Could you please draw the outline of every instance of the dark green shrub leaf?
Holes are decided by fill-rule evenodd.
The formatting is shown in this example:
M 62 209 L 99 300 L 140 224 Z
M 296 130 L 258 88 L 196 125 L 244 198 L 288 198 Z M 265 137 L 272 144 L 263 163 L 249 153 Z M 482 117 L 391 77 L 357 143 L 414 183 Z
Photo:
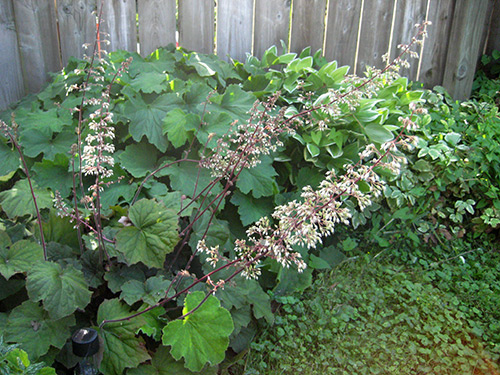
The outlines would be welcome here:
M 137 301 L 141 300 L 150 305 L 154 305 L 161 299 L 167 297 L 166 292 L 170 284 L 170 281 L 165 279 L 161 276 L 155 276 L 146 280 L 144 283 L 137 280 L 130 280 L 121 286 L 121 297 L 127 304 L 131 305 Z M 173 295 L 173 289 L 171 289 L 168 295 Z
M 103 358 L 100 367 L 100 371 L 105 375 L 119 375 L 123 374 L 126 368 L 134 368 L 144 361 L 151 359 L 144 345 L 144 341 L 140 338 L 136 337 L 135 332 L 144 324 L 143 317 L 139 316 L 132 319 L 114 323 L 109 323 L 102 326 L 99 330 L 99 335 L 103 342 Z M 99 307 L 97 318 L 97 322 L 100 323 L 105 320 L 120 319 L 128 316 L 132 314 L 126 306 L 117 299 L 105 300 Z
M 26 215 L 36 216 L 36 212 L 31 193 L 28 180 L 24 179 L 18 181 L 11 189 L 0 193 L 0 203 L 4 212 L 6 213 L 9 218 L 13 218 Z M 52 197 L 49 191 L 45 189 L 39 189 L 34 183 L 33 186 L 36 197 L 39 209 L 51 207 L 52 205 Z
M 166 74 L 164 73 L 153 71 L 143 71 L 138 74 L 135 77 L 130 83 L 130 86 L 137 92 L 141 91 L 145 93 L 152 93 L 154 92 L 158 94 L 168 89 L 168 85 L 166 81 Z
M 162 122 L 167 112 L 183 104 L 183 100 L 175 94 L 170 93 L 159 96 L 151 103 L 146 103 L 141 95 L 131 96 L 123 108 L 123 115 L 130 121 L 129 128 L 130 133 L 135 141 L 140 141 L 145 134 L 149 142 L 153 144 L 162 152 L 166 151 L 168 144 L 167 140 L 162 131 Z
M 271 214 L 273 210 L 272 199 L 270 198 L 266 198 L 256 199 L 251 196 L 242 194 L 240 192 L 236 191 L 232 197 L 230 202 L 237 206 L 238 206 L 238 212 L 243 225 L 246 226 L 255 222 L 259 220 L 260 218 Z
M 35 264 L 43 260 L 43 248 L 38 244 L 25 239 L 12 244 L 7 233 L 2 231 L 0 234 L 0 272 L 7 280 L 14 274 L 27 272 Z
M 70 265 L 63 269 L 58 263 L 50 262 L 49 261 L 37 263 L 28 273 L 26 286 L 30 298 L 35 301 L 42 301 L 44 309 L 48 311 L 51 318 L 57 320 L 71 314 L 77 309 L 84 309 L 90 301 L 92 293 L 88 290 L 88 286 L 82 272 Z
M 44 159 L 53 160 L 55 159 L 56 154 L 62 154 L 66 155 L 70 149 L 72 144 L 76 142 L 76 136 L 69 132 L 61 132 L 54 137 L 53 134 L 42 129 L 35 128 L 26 130 L 21 133 L 21 143 L 23 147 L 23 151 L 26 156 L 32 157 L 36 157 L 43 152 Z
M 20 162 L 19 155 L 16 149 L 12 147 L 12 148 L 5 144 L 0 137 L 0 160 L 3 160 L 0 164 L 0 176 L 5 176 L 10 173 L 17 170 L 20 166 Z
M 47 312 L 40 307 L 38 303 L 29 300 L 12 310 L 9 316 L 5 330 L 5 340 L 11 342 L 20 343 L 22 348 L 28 352 L 33 360 L 37 360 L 41 356 L 47 353 L 51 346 L 61 349 L 70 335 L 69 327 L 75 325 L 75 319 L 73 315 L 57 320 L 50 318 Z
M 124 149 L 126 150 L 119 155 L 121 166 L 133 176 L 137 178 L 146 176 L 150 172 L 155 171 L 158 151 L 155 147 L 145 142 L 138 143 L 129 145 Z
M 163 120 L 163 133 L 166 133 L 169 140 L 174 147 L 178 148 L 184 145 L 187 141 L 191 139 L 195 130 L 200 126 L 201 119 L 199 115 L 190 113 L 186 114 L 182 109 L 177 108 L 167 113 L 166 117 Z
M 186 363 L 186 367 L 192 371 L 200 371 L 207 362 L 213 365 L 220 363 L 224 359 L 226 350 L 229 343 L 229 337 L 234 328 L 230 313 L 225 309 L 221 307 L 219 300 L 215 297 L 209 296 L 207 300 L 196 310 L 182 320 L 176 320 L 169 323 L 163 330 L 163 336 L 162 341 L 164 345 L 170 345 L 172 355 L 177 361 L 184 357 Z M 187 313 L 198 307 L 198 306 L 205 296 L 204 292 L 199 291 L 189 294 L 185 300 L 185 306 L 183 310 L 183 314 Z
M 274 178 L 277 174 L 272 165 L 272 159 L 269 157 L 263 157 L 260 164 L 252 168 L 243 169 L 235 185 L 245 194 L 252 193 L 253 198 L 257 198 L 274 195 L 278 192 L 277 184 Z
M 371 123 L 373 124 L 368 124 L 365 128 L 365 130 L 366 134 L 371 142 L 379 143 L 382 144 L 386 142 L 391 141 L 394 137 L 394 135 L 382 125 Z
M 130 264 L 141 262 L 150 267 L 162 268 L 166 254 L 172 252 L 178 240 L 178 235 L 177 230 L 178 226 L 176 213 L 172 210 L 166 209 L 163 205 L 152 200 L 142 199 L 134 204 L 129 210 L 129 218 L 133 225 L 122 228 L 116 235 L 117 245 L 117 250 L 122 253 Z
M 62 154 L 56 154 L 53 161 L 45 158 L 40 162 L 36 162 L 33 167 L 33 171 L 35 172 L 33 179 L 41 188 L 50 188 L 53 192 L 58 191 L 60 192 L 62 197 L 67 197 L 72 189 L 73 183 L 72 177 L 70 173 L 68 173 L 68 166 L 69 162 L 68 157 Z

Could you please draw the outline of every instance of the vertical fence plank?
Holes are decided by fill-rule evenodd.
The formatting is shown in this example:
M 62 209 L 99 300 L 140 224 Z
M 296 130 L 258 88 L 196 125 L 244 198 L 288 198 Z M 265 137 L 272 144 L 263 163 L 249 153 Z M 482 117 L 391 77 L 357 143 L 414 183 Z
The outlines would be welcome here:
M 453 98 L 460 100 L 466 99 L 470 95 L 477 62 L 480 51 L 480 43 L 484 27 L 487 22 L 487 18 L 488 0 L 464 0 L 456 3 L 451 32 L 450 41 L 443 81 L 443 85 L 447 88 Z
M 491 16 L 490 28 L 487 41 L 486 50 L 486 54 L 491 55 L 494 50 L 500 51 L 500 0 L 495 0 L 492 11 Z
M 214 49 L 214 34 L 215 30 L 214 23 L 214 0 L 179 0 L 179 44 L 186 49 L 204 53 L 213 53 Z
M 86 52 L 83 45 L 87 43 L 93 43 L 96 35 L 96 0 L 57 0 L 57 12 L 59 27 L 59 33 L 61 36 L 61 54 L 63 67 L 66 65 L 70 56 L 82 58 Z
M 253 12 L 254 0 L 240 0 L 236 2 L 233 0 L 219 0 L 217 10 L 217 53 L 220 58 L 227 60 L 228 55 L 232 58 L 241 61 L 245 61 L 246 57 L 246 53 L 252 53 L 252 40 Z
M 108 34 L 102 38 L 109 41 L 109 45 L 102 44 L 102 48 L 108 51 L 113 51 L 121 49 L 133 52 L 137 51 L 136 13 L 136 0 L 105 0 L 103 3 L 102 20 L 100 28 L 102 32 Z
M 171 43 L 175 43 L 176 21 L 176 4 L 175 0 L 138 0 L 138 10 L 139 32 L 140 51 L 142 56 L 146 56 L 150 54 L 159 47 L 166 46 Z
M 56 22 L 56 15 L 53 1 L 35 0 L 15 0 L 13 3 L 15 16 L 21 62 L 25 87 L 28 92 L 38 92 L 49 79 L 49 72 L 53 72 L 61 69 L 60 55 L 59 50 Z
M 0 0 L 0 64 L 1 68 L 0 79 L 0 111 L 6 109 L 8 105 L 20 99 L 24 94 L 24 87 L 17 40 L 12 3 L 12 0 Z
M 437 85 L 442 85 L 450 36 L 454 10 L 454 0 L 433 0 L 429 2 L 428 19 L 433 24 L 428 27 L 428 36 L 424 42 L 424 47 L 421 56 L 421 64 L 419 80 L 425 83 L 426 87 L 431 88 Z
M 290 0 L 256 0 L 255 9 L 254 49 L 254 55 L 260 58 L 266 49 L 273 45 L 277 45 L 279 53 L 282 53 L 281 40 L 288 44 L 290 19 L 290 8 L 291 4 Z
M 391 60 L 397 57 L 402 52 L 398 45 L 405 44 L 410 44 L 417 30 L 415 24 L 421 24 L 425 21 L 426 17 L 427 0 L 398 0 L 395 12 L 395 20 L 392 41 L 390 48 L 391 52 L 390 56 Z M 418 60 L 405 55 L 405 58 L 410 62 L 410 69 L 401 69 L 400 74 L 414 80 L 417 78 L 418 66 Z M 411 49 L 420 54 L 420 46 L 416 46 Z
M 340 65 L 348 65 L 354 68 L 361 7 L 361 0 L 329 0 L 327 22 L 327 29 L 325 45 L 325 58 L 331 61 L 337 60 Z
M 394 0 L 365 0 L 364 5 L 360 35 L 356 73 L 362 75 L 368 65 L 373 67 L 382 68 L 385 64 L 382 59 L 383 55 L 388 52 L 391 33 L 391 29 L 394 7 Z
M 290 51 L 299 52 L 306 47 L 310 46 L 313 53 L 318 50 L 323 48 L 323 44 L 325 23 L 326 0 L 294 0 L 293 4 L 291 30 Z

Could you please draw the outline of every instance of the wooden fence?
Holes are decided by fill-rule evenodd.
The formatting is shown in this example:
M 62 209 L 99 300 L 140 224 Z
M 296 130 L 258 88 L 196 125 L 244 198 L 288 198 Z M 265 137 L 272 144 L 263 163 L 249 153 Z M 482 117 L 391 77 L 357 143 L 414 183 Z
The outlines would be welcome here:
M 352 67 L 354 72 L 362 74 L 366 65 L 383 66 L 381 56 L 388 52 L 392 58 L 398 54 L 398 44 L 408 43 L 415 30 L 414 25 L 427 20 L 433 22 L 419 58 L 405 74 L 412 79 L 424 82 L 426 86 L 444 85 L 456 99 L 466 98 L 469 94 L 478 57 L 483 53 L 500 48 L 500 0 L 104 0 L 102 30 L 109 34 L 109 50 L 124 49 L 147 55 L 157 48 L 177 41 L 185 48 L 206 53 L 217 53 L 220 57 L 244 60 L 248 52 L 258 57 L 271 45 L 285 45 L 291 52 L 300 52 L 305 46 L 311 46 L 313 51 L 322 48 L 326 58 Z M 0 0 L 0 110 L 28 93 L 39 91 L 50 77 L 48 73 L 60 70 L 67 62 L 70 56 L 82 57 L 84 52 L 82 45 L 95 39 L 95 18 L 96 0 Z

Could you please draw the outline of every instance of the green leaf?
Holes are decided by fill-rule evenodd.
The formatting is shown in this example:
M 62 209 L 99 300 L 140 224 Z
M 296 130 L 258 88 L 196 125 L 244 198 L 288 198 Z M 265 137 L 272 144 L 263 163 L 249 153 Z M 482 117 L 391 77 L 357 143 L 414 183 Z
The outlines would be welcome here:
M 130 280 L 121 286 L 121 297 L 127 304 L 131 305 L 140 300 L 141 300 L 150 305 L 154 305 L 161 299 L 166 297 L 165 293 L 170 285 L 170 281 L 165 279 L 161 276 L 155 276 L 148 279 L 144 282 L 141 282 L 137 280 Z M 173 295 L 173 289 L 171 289 L 168 295 Z
M 9 218 L 13 218 L 26 215 L 36 216 L 36 212 L 31 193 L 30 187 L 27 179 L 22 179 L 15 183 L 14 187 L 9 190 L 4 191 L 0 193 L 0 203 L 4 212 L 6 213 Z M 33 186 L 39 209 L 52 207 L 52 197 L 49 191 L 45 189 L 39 189 L 33 182 Z
M 11 244 L 10 239 L 6 232 L 0 232 L 0 272 L 7 280 L 14 274 L 28 272 L 31 268 L 31 267 L 44 259 L 43 254 L 43 250 L 41 246 L 28 240 L 22 240 Z
M 233 120 L 237 120 L 241 123 L 245 123 L 249 117 L 248 111 L 252 108 L 257 98 L 251 94 L 244 91 L 237 85 L 229 85 L 224 94 L 220 96 L 211 98 L 211 104 L 207 105 L 207 110 L 217 113 L 225 112 L 231 116 Z
M 10 173 L 17 170 L 20 166 L 20 162 L 19 155 L 17 151 L 14 147 L 9 147 L 0 137 L 0 160 L 2 161 L 0 164 L 0 176 L 5 176 Z
M 36 162 L 32 168 L 35 173 L 33 179 L 41 188 L 50 188 L 53 192 L 58 191 L 60 192 L 62 197 L 67 197 L 72 189 L 73 183 L 72 175 L 68 171 L 69 160 L 65 155 L 57 154 L 54 159 L 54 162 L 48 159 L 44 159 L 40 162 Z
M 114 323 L 108 323 L 99 328 L 99 335 L 103 343 L 103 358 L 99 370 L 105 375 L 123 375 L 126 368 L 134 368 L 144 361 L 151 359 L 145 347 L 144 341 L 140 338 L 136 337 L 135 332 L 144 324 L 143 317 L 139 316 L 132 319 Z M 133 313 L 123 304 L 116 298 L 111 300 L 105 300 L 99 307 L 97 318 L 97 322 L 100 323 L 105 320 L 111 320 L 123 318 L 129 316 Z
M 47 261 L 39 263 L 32 268 L 28 273 L 26 287 L 31 300 L 43 302 L 44 309 L 48 311 L 51 318 L 55 320 L 62 318 L 71 314 L 77 309 L 83 309 L 89 304 L 92 293 L 89 290 L 82 272 L 69 265 L 64 269 L 57 263 Z
M 185 368 L 184 361 L 176 361 L 170 354 L 168 348 L 164 346 L 160 346 L 155 353 L 150 364 L 145 364 L 141 365 L 137 368 L 127 371 L 127 375 L 192 375 L 195 373 Z M 209 368 L 202 371 L 203 375 L 217 375 L 217 368 Z
M 70 335 L 69 327 L 75 326 L 75 319 L 73 315 L 57 320 L 50 318 L 47 312 L 40 307 L 38 303 L 29 300 L 12 310 L 8 319 L 4 334 L 6 341 L 22 344 L 21 347 L 29 353 L 32 360 L 36 360 L 41 356 L 47 353 L 51 346 L 61 349 L 63 347 Z
M 278 189 L 274 178 L 277 174 L 272 165 L 272 158 L 265 156 L 258 165 L 253 168 L 243 169 L 235 185 L 245 194 L 252 192 L 252 196 L 255 198 L 259 198 L 265 196 L 270 196 L 277 193 Z
M 151 145 L 145 142 L 141 142 L 129 145 L 128 145 L 122 153 L 118 157 L 121 163 L 121 166 L 133 176 L 137 178 L 143 177 L 154 170 L 155 170 L 158 153 L 157 149 Z
M 165 309 L 161 306 L 152 309 L 146 312 L 141 315 L 144 321 L 144 325 L 141 326 L 137 333 L 141 332 L 152 338 L 156 341 L 160 341 L 161 339 L 162 330 L 165 324 L 166 318 L 160 317 L 165 314 Z M 138 311 L 142 311 L 150 306 L 144 303 Z
M 382 126 L 377 124 L 371 123 L 373 124 L 368 124 L 365 128 L 366 135 L 367 135 L 371 142 L 379 143 L 382 144 L 386 142 L 391 141 L 394 137 L 394 135 L 388 130 Z
M 166 254 L 171 253 L 178 241 L 177 225 L 177 216 L 175 212 L 167 209 L 162 205 L 152 200 L 142 199 L 134 204 L 129 211 L 129 218 L 133 225 L 125 227 L 116 235 L 117 245 L 117 250 L 124 254 L 127 261 L 131 264 L 141 262 L 150 267 L 162 268 Z
M 167 74 L 153 71 L 143 71 L 137 74 L 133 80 L 131 80 L 130 85 L 136 92 L 141 91 L 145 93 L 152 93 L 154 92 L 158 94 L 168 89 L 168 85 L 166 81 L 166 75 Z
M 232 117 L 228 114 L 224 112 L 218 113 L 206 113 L 203 118 L 204 122 L 203 126 L 195 133 L 196 137 L 200 143 L 200 144 L 205 145 L 209 148 L 214 149 L 217 145 L 217 140 L 229 132 L 231 126 L 230 126 L 233 121 Z M 212 138 L 209 141 L 209 136 Z
M 25 155 L 33 158 L 38 156 L 39 154 L 43 153 L 44 159 L 53 160 L 55 159 L 56 154 L 68 154 L 72 145 L 76 140 L 76 136 L 69 132 L 61 132 L 54 137 L 51 133 L 35 128 L 37 129 L 30 129 L 22 132 L 20 142 L 23 148 L 23 151 Z
M 176 191 L 179 191 L 183 194 L 189 197 L 193 197 L 198 194 L 214 180 L 208 169 L 201 168 L 197 163 L 189 162 L 183 162 L 171 166 L 159 172 L 156 176 L 162 176 L 166 175 L 169 176 L 172 189 Z M 217 195 L 223 190 L 218 182 L 212 190 L 211 188 L 210 195 Z
M 140 141 L 145 134 L 150 143 L 154 144 L 161 152 L 165 152 L 168 145 L 167 138 L 163 135 L 162 126 L 163 119 L 167 112 L 183 104 L 182 100 L 177 94 L 168 93 L 157 97 L 152 103 L 146 103 L 140 95 L 131 96 L 123 107 L 123 115 L 130 121 L 129 126 L 130 133 L 135 141 Z
M 331 269 L 331 267 L 329 263 L 325 260 L 321 258 L 314 255 L 315 254 L 311 254 L 310 253 L 309 258 L 308 266 L 314 269 Z
M 186 367 L 192 371 L 200 371 L 207 362 L 213 365 L 220 363 L 224 359 L 226 350 L 229 343 L 229 337 L 234 328 L 230 313 L 225 309 L 221 307 L 218 299 L 213 296 L 209 296 L 207 300 L 196 310 L 182 320 L 176 320 L 169 323 L 163 330 L 163 336 L 162 341 L 164 345 L 169 345 L 172 347 L 171 352 L 172 356 L 179 361 L 181 357 L 185 357 Z M 182 314 L 186 314 L 199 306 L 206 295 L 200 291 L 189 294 L 185 300 L 185 306 Z
M 112 292 L 116 293 L 120 292 L 122 285 L 126 282 L 130 280 L 138 280 L 144 282 L 146 278 L 143 271 L 139 265 L 133 265 L 129 267 L 123 264 L 119 264 L 115 266 L 112 266 L 110 270 L 104 274 L 104 278 L 108 283 L 108 287 Z
M 232 197 L 230 202 L 238 207 L 238 212 L 243 225 L 246 226 L 253 223 L 257 221 L 262 217 L 267 216 L 271 214 L 273 210 L 272 199 L 270 198 L 261 198 L 257 200 L 251 196 L 242 194 L 240 192 L 236 191 Z
M 307 288 L 312 285 L 312 269 L 308 268 L 300 273 L 296 269 L 292 268 L 281 268 L 278 277 L 279 282 L 277 284 L 274 289 L 275 295 L 288 295 L 292 294 L 296 292 L 302 292 Z
M 52 135 L 53 132 L 60 132 L 64 127 L 72 125 L 72 116 L 70 112 L 56 108 L 52 108 L 46 111 L 42 110 L 27 111 L 26 109 L 22 108 L 16 111 L 16 121 L 19 125 L 21 129 L 21 133 L 24 133 L 24 129 L 37 129 L 42 131 L 46 134 Z
M 187 114 L 182 110 L 178 108 L 167 113 L 167 114 L 163 121 L 163 133 L 166 133 L 169 140 L 173 145 L 174 147 L 178 148 L 182 146 L 190 139 L 191 139 L 194 132 L 200 125 L 201 119 L 199 115 L 189 113 Z

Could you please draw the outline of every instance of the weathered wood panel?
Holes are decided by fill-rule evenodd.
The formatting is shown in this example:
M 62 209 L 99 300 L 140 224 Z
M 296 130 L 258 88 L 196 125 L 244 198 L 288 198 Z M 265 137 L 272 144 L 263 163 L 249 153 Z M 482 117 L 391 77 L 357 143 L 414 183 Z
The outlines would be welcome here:
M 336 59 L 340 65 L 349 65 L 352 69 L 354 67 L 361 9 L 361 0 L 329 0 L 327 20 L 327 29 L 325 45 L 325 58 L 331 61 Z
M 419 77 L 420 81 L 424 82 L 426 87 L 431 88 L 437 85 L 442 85 L 452 24 L 455 5 L 455 0 L 433 0 L 429 2 L 428 19 L 433 24 L 428 27 L 428 36 L 424 42 L 424 47 L 421 56 L 421 65 Z
M 274 45 L 278 47 L 279 53 L 283 52 L 281 46 L 281 41 L 288 45 L 290 20 L 290 8 L 291 4 L 290 0 L 256 0 L 255 6 L 255 10 L 254 47 L 253 54 L 260 58 L 263 54 L 265 50 Z
M 310 45 L 312 53 L 323 48 L 325 22 L 326 0 L 294 0 L 293 3 L 291 28 L 290 47 L 290 51 L 295 52 L 299 52 Z
M 166 46 L 171 43 L 175 43 L 176 21 L 176 0 L 138 0 L 138 12 L 139 32 L 140 52 L 142 56 L 146 56 L 150 54 L 159 47 Z
M 417 31 L 416 24 L 421 24 L 426 20 L 427 0 L 399 0 L 396 4 L 392 41 L 390 48 L 390 56 L 391 60 L 401 54 L 402 49 L 398 48 L 398 45 L 405 44 L 410 44 Z M 410 69 L 402 68 L 399 73 L 415 81 L 417 77 L 419 59 L 412 58 L 408 55 L 403 57 L 410 63 Z M 416 45 L 410 49 L 421 55 L 421 46 Z
M 480 43 L 485 25 L 485 20 L 487 16 L 488 0 L 464 0 L 456 3 L 449 44 L 450 47 L 448 51 L 443 81 L 443 85 L 447 88 L 453 98 L 460 100 L 465 99 L 470 95 L 475 71 L 480 50 Z
M 491 55 L 494 50 L 500 51 L 500 0 L 495 0 L 492 11 L 491 16 L 490 27 L 488 35 L 487 43 L 485 51 L 487 55 Z
M 6 109 L 8 105 L 22 98 L 25 93 L 20 62 L 12 2 L 11 0 L 0 0 L 0 64 L 1 68 L 0 81 L 0 111 Z
M 214 21 L 214 0 L 179 0 L 179 44 L 186 49 L 204 53 L 212 53 L 214 50 L 214 34 L 215 30 Z
M 382 59 L 382 56 L 389 51 L 389 45 L 391 33 L 391 26 L 393 18 L 394 6 L 394 0 L 365 0 L 362 12 L 362 20 L 360 34 L 357 63 L 355 72 L 360 76 L 364 74 L 367 66 L 373 66 L 381 69 L 385 64 Z
M 237 1 L 231 0 L 219 0 L 217 11 L 217 53 L 220 58 L 225 59 L 229 56 L 234 59 L 241 61 L 245 61 L 246 57 L 246 53 L 252 53 L 252 40 L 253 12 L 254 0 L 241 0 Z
M 56 22 L 55 6 L 53 1 L 39 0 L 15 0 L 13 3 L 22 69 L 25 86 L 28 92 L 37 92 L 42 88 L 49 78 L 49 72 L 59 71 L 62 68 L 59 49 Z
M 57 0 L 57 14 L 59 26 L 61 55 L 63 67 L 66 65 L 70 56 L 81 58 L 86 54 L 90 53 L 85 50 L 83 45 L 87 43 L 93 43 L 96 36 L 96 0 Z
M 102 19 L 100 29 L 103 33 L 101 38 L 109 41 L 109 45 L 101 44 L 101 48 L 110 51 L 121 49 L 133 52 L 137 51 L 136 11 L 136 0 L 105 0 L 103 4 Z

